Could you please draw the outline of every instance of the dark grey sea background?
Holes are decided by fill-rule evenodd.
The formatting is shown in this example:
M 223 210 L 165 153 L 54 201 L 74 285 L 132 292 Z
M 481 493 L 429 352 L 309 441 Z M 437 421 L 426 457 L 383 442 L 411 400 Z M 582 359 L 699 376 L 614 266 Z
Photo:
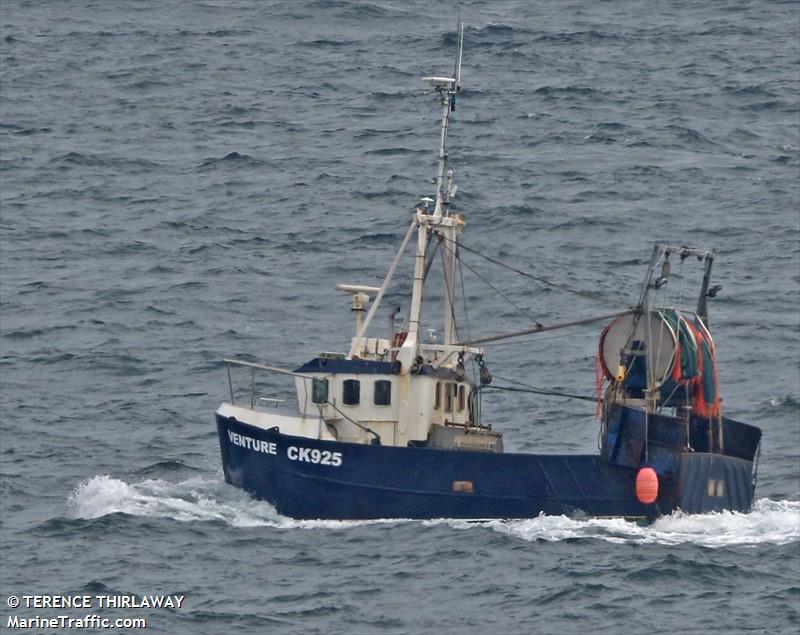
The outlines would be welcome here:
M 797 2 L 296 1 L 1 0 L 0 5 L 1 416 L 0 457 L 0 631 L 10 616 L 84 614 L 78 610 L 8 608 L 7 597 L 25 594 L 184 594 L 183 608 L 174 610 L 93 611 L 107 617 L 146 616 L 149 633 L 195 634 L 244 633 L 797 633 L 800 629 L 800 7 Z M 764 428 L 755 510 L 749 514 L 673 515 L 646 527 L 626 521 L 545 517 L 521 521 L 294 522 L 223 482 L 213 412 L 227 394 L 223 356 L 295 367 L 322 350 L 345 350 L 353 327 L 347 298 L 334 283 L 380 284 L 420 196 L 431 195 L 440 108 L 419 77 L 451 72 L 458 12 L 466 20 L 463 84 L 449 139 L 467 245 L 536 275 L 605 296 L 601 302 L 539 285 L 465 253 L 463 259 L 506 295 L 504 299 L 465 269 L 470 331 L 482 335 L 603 313 L 632 304 L 654 241 L 716 248 L 715 281 L 724 287 L 710 307 L 725 413 Z M 598 428 L 592 403 L 561 398 L 492 394 L 484 399 L 484 418 L 504 432 L 507 451 L 595 452 Z M 490 346 L 487 361 L 495 376 L 589 396 L 594 395 L 594 357 L 601 324 Z M 672 304 L 691 295 L 699 272 L 689 260 L 659 298 Z M 407 305 L 409 261 L 377 318 L 382 329 L 392 305 Z M 277 397 L 291 394 L 280 376 L 266 387 Z M 426 313 L 426 327 L 439 328 L 437 315 Z

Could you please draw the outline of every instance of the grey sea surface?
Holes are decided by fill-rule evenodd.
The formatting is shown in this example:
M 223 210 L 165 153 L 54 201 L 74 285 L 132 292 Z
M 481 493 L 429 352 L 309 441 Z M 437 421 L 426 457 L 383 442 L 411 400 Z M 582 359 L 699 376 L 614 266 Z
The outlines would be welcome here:
M 800 619 L 800 7 L 797 2 L 464 2 L 199 0 L 195 2 L 1 0 L 0 7 L 0 590 L 0 630 L 11 616 L 64 615 L 56 609 L 9 609 L 6 598 L 26 594 L 186 595 L 181 609 L 93 610 L 104 617 L 146 617 L 148 633 L 798 633 Z M 717 248 L 714 279 L 724 287 L 710 307 L 725 413 L 763 428 L 755 508 L 751 514 L 672 515 L 646 527 L 618 519 L 547 517 L 521 521 L 294 522 L 223 482 L 213 412 L 227 394 L 223 356 L 295 367 L 322 351 L 345 350 L 353 327 L 347 298 L 334 283 L 380 284 L 420 197 L 432 194 L 440 108 L 419 77 L 451 72 L 458 11 L 466 22 L 462 93 L 451 126 L 450 155 L 459 185 L 458 207 L 468 220 L 463 244 L 541 277 L 601 295 L 600 300 L 563 293 L 464 253 L 462 259 L 502 292 L 502 297 L 466 268 L 467 314 L 458 306 L 462 328 L 477 336 L 602 313 L 632 305 L 654 241 Z M 513 452 L 594 452 L 599 431 L 592 404 L 563 398 L 487 393 L 482 410 Z M 495 376 L 592 397 L 599 324 L 488 346 L 487 361 Z M 667 304 L 692 298 L 698 266 L 688 259 L 658 298 Z M 408 307 L 410 261 L 405 261 L 376 321 L 382 329 L 393 306 Z M 289 397 L 292 387 L 277 377 L 263 387 L 270 396 Z M 429 311 L 424 327 L 440 329 L 438 314 Z

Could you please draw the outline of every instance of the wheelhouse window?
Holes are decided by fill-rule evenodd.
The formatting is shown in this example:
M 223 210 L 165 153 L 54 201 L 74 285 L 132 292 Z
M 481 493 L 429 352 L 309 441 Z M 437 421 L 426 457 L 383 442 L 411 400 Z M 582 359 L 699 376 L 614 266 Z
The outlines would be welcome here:
M 316 404 L 327 403 L 329 391 L 329 384 L 328 379 L 315 377 L 312 381 L 312 402 Z
M 346 405 L 356 405 L 360 403 L 360 380 L 349 379 L 343 381 L 342 402 Z
M 434 409 L 438 411 L 441 407 L 441 382 L 436 382 L 435 386 L 434 397 Z
M 465 409 L 466 397 L 466 389 L 464 385 L 459 385 L 458 388 L 457 411 L 461 412 Z
M 378 380 L 374 382 L 374 404 L 376 405 L 387 406 L 391 404 L 391 381 L 387 380 Z
M 445 383 L 445 412 L 453 412 L 454 406 L 454 399 L 456 391 L 456 384 L 452 382 Z

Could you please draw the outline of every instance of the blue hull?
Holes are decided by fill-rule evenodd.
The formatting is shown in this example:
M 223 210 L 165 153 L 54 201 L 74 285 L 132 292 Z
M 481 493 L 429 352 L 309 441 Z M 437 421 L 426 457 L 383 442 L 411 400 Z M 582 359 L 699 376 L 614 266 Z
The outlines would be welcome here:
M 299 519 L 443 518 L 530 518 L 543 514 L 655 518 L 679 507 L 693 514 L 723 509 L 749 511 L 753 495 L 752 462 L 718 454 L 698 453 L 682 454 L 672 474 L 660 474 L 659 498 L 653 505 L 643 505 L 635 496 L 636 469 L 607 464 L 600 455 L 562 455 L 502 454 L 420 448 L 402 448 L 323 441 L 281 434 L 276 427 L 267 431 L 217 414 L 217 422 L 225 481 L 273 504 L 281 514 Z

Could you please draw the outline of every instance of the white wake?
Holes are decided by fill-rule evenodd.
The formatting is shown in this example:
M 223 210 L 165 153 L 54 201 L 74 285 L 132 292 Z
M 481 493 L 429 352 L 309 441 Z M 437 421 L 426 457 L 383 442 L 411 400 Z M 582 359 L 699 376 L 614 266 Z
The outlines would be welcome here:
M 564 516 L 540 516 L 534 519 L 486 521 L 477 524 L 526 541 L 558 541 L 580 538 L 592 538 L 614 543 L 628 543 L 673 545 L 690 543 L 713 548 L 737 545 L 784 544 L 800 541 L 800 501 L 757 500 L 751 513 L 725 512 L 691 515 L 679 512 L 657 519 L 653 524 L 645 525 L 619 518 L 589 519 L 575 519 Z M 476 523 L 453 520 L 430 521 L 430 523 L 446 523 L 460 529 L 473 528 Z
M 221 521 L 235 527 L 316 528 L 343 529 L 357 525 L 398 522 L 393 520 L 348 521 L 301 521 L 282 516 L 268 503 L 254 499 L 248 495 L 225 484 L 221 479 L 195 477 L 179 482 L 172 482 L 159 479 L 150 479 L 131 484 L 107 475 L 98 475 L 80 483 L 70 494 L 67 503 L 69 515 L 75 518 L 92 519 L 116 513 L 122 513 L 134 516 L 161 517 L 187 522 L 198 521 Z
M 471 521 L 451 519 L 421 521 L 425 527 L 447 526 L 455 530 L 489 529 L 526 541 L 559 541 L 578 538 L 591 538 L 617 543 L 662 544 L 671 545 L 689 543 L 712 547 L 722 547 L 734 545 L 785 544 L 800 541 L 800 501 L 778 501 L 759 499 L 750 513 L 724 512 L 696 515 L 678 513 L 659 519 L 650 525 L 642 525 L 622 519 L 576 519 L 563 516 L 540 516 L 532 519 Z M 372 524 L 420 522 L 397 520 L 345 521 L 299 521 L 280 516 L 270 504 L 256 500 L 216 479 L 195 477 L 179 482 L 151 479 L 131 484 L 107 475 L 97 475 L 79 484 L 69 496 L 68 507 L 70 517 L 92 519 L 116 513 L 138 516 L 168 518 L 184 522 L 220 521 L 234 527 L 255 527 L 323 529 L 345 530 L 351 527 Z

